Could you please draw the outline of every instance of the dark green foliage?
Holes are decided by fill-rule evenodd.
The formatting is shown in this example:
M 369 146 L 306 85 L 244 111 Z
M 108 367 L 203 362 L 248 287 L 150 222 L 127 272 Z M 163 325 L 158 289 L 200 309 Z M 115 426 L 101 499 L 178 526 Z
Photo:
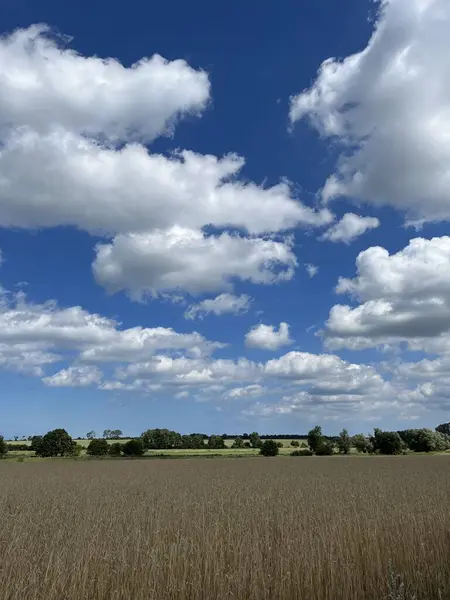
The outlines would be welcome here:
M 31 437 L 31 443 L 29 447 L 30 450 L 33 451 L 37 452 L 42 442 L 43 436 L 36 435 Z
M 208 440 L 208 444 L 207 445 L 209 449 L 225 449 L 226 447 L 225 441 L 222 436 L 215 435 L 211 435 Z
M 96 434 L 95 431 L 91 430 L 86 434 L 86 438 L 90 440 L 92 440 L 96 438 Z
M 377 427 L 374 431 L 374 435 L 370 438 L 374 451 L 381 454 L 392 455 L 402 454 L 405 447 L 405 445 L 398 433 L 393 431 L 383 431 Z
M 0 435 L 0 458 L 1 458 L 5 457 L 8 452 L 8 446 L 4 440 L 3 436 Z
M 442 434 L 450 436 L 450 422 L 446 423 L 444 423 L 437 426 L 436 428 L 436 432 L 438 432 Z
M 307 438 L 309 447 L 313 452 L 315 452 L 319 445 L 323 442 L 323 438 L 322 431 L 320 426 L 317 426 L 308 432 L 308 434 Z
M 232 448 L 244 448 L 244 439 L 241 437 L 237 437 L 234 441 Z
M 108 452 L 109 456 L 117 457 L 121 456 L 123 444 L 119 442 L 114 442 L 108 446 Z
M 66 430 L 62 429 L 55 429 L 44 435 L 41 441 L 36 444 L 36 455 L 43 457 L 68 456 L 73 455 L 76 450 L 76 444 Z
M 265 440 L 262 444 L 260 450 L 260 454 L 267 457 L 272 456 L 277 456 L 279 452 L 279 448 L 276 441 L 272 440 Z
M 261 448 L 262 446 L 262 441 L 258 432 L 252 432 L 249 437 L 249 439 L 250 443 L 253 448 Z
M 309 456 L 313 456 L 313 452 L 309 449 L 307 448 L 303 448 L 301 449 L 295 450 L 289 455 L 292 456 L 296 457 Z
M 333 448 L 333 444 L 328 440 L 324 440 L 316 447 L 315 454 L 318 456 L 329 456 L 333 455 L 334 451 Z
M 337 446 L 340 453 L 345 454 L 349 454 L 351 449 L 352 441 L 350 436 L 347 430 L 343 429 L 341 433 L 339 435 L 337 439 Z
M 297 440 L 291 440 L 290 445 L 295 448 L 298 448 L 300 446 L 300 442 Z
M 250 442 L 249 441 L 245 441 L 244 443 L 244 447 L 246 448 L 250 448 L 251 446 Z
M 160 449 L 173 449 L 182 447 L 182 436 L 177 432 L 166 429 L 151 429 L 142 433 L 141 437 L 145 448 L 157 450 Z
M 368 437 L 361 433 L 362 434 L 357 434 L 353 436 L 352 440 L 352 444 L 358 452 L 363 453 L 373 452 L 373 447 L 371 442 Z
M 427 452 L 442 451 L 448 449 L 450 446 L 450 438 L 440 432 L 425 428 L 423 429 L 412 429 L 400 431 L 398 433 L 402 440 L 409 449 L 415 452 Z
M 109 447 L 108 443 L 106 439 L 92 439 L 87 448 L 87 454 L 93 456 L 104 456 L 108 455 Z
M 279 448 L 283 448 L 283 443 L 281 441 L 277 441 L 279 442 L 276 442 L 278 447 Z
M 145 450 L 142 440 L 139 438 L 135 439 L 131 439 L 123 444 L 122 449 L 124 456 L 141 456 L 144 454 Z

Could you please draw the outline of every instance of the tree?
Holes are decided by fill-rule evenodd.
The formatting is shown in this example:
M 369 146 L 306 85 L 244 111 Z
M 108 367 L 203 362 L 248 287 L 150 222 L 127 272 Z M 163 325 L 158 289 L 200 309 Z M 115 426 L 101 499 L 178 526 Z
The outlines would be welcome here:
M 300 446 L 300 442 L 297 440 L 291 440 L 290 445 L 295 448 L 298 448 Z
M 122 450 L 125 456 L 142 456 L 145 451 L 144 445 L 142 439 L 138 438 L 136 439 L 131 439 L 123 444 Z
M 446 450 L 450 444 L 450 437 L 438 431 L 424 428 L 422 429 L 412 429 L 400 431 L 398 433 L 403 441 L 408 447 L 411 450 L 415 452 L 429 452 Z
M 352 441 L 350 436 L 347 430 L 343 429 L 341 433 L 339 435 L 337 441 L 337 446 L 340 453 L 345 454 L 349 454 L 351 449 L 351 445 Z
M 250 443 L 253 448 L 261 448 L 262 444 L 262 442 L 260 436 L 258 432 L 252 432 L 249 437 L 249 439 Z
M 111 444 L 108 446 L 108 455 L 116 457 L 121 456 L 122 452 L 123 444 L 119 443 L 120 442 L 116 442 Z
M 111 430 L 109 429 L 105 429 L 103 433 L 103 438 L 108 439 L 111 437 Z
M 316 426 L 308 432 L 307 438 L 309 447 L 313 452 L 316 452 L 317 447 L 323 442 L 323 438 L 322 431 L 320 426 Z
M 401 454 L 405 446 L 398 432 L 392 431 L 384 431 L 375 427 L 374 434 L 370 439 L 373 445 L 374 451 L 380 453 L 380 454 L 391 455 Z
M 437 426 L 435 430 L 440 433 L 446 435 L 450 436 L 450 422 L 446 423 L 444 423 Z
M 237 437 L 234 441 L 232 448 L 244 448 L 244 439 L 241 437 Z
M 3 436 L 0 435 L 0 458 L 4 458 L 8 452 L 8 447 L 5 441 L 4 440 Z
M 145 447 L 149 449 L 169 449 L 182 447 L 182 436 L 177 432 L 166 429 L 149 429 L 141 434 L 141 438 Z
M 87 448 L 87 454 L 93 456 L 104 456 L 108 454 L 109 448 L 108 443 L 106 439 L 92 439 L 89 444 Z
M 352 440 L 352 444 L 359 453 L 366 453 L 372 451 L 372 445 L 370 441 L 364 434 L 360 433 L 353 436 Z
M 92 440 L 96 438 L 96 434 L 95 431 L 91 430 L 86 434 L 86 438 L 90 440 Z
M 69 456 L 73 454 L 77 445 L 72 439 L 65 429 L 55 429 L 44 435 L 42 439 L 38 442 L 36 452 L 37 455 L 42 457 Z
M 209 449 L 226 449 L 226 446 L 225 441 L 222 436 L 215 435 L 211 435 L 208 440 L 208 444 L 207 444 Z
M 123 434 L 123 433 L 120 429 L 116 429 L 111 431 L 111 439 L 120 439 L 120 438 Z
M 260 448 L 260 454 L 267 457 L 277 456 L 279 452 L 279 448 L 276 442 L 276 441 L 269 439 L 270 440 L 265 440 L 262 444 Z

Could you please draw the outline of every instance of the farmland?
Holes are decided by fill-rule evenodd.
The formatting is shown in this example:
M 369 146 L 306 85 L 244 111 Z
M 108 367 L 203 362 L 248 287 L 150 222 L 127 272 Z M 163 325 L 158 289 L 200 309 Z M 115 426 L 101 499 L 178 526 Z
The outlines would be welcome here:
M 184 600 L 236 598 L 250 600 L 296 599 L 315 600 L 381 600 L 388 595 L 389 566 L 405 583 L 405 599 L 414 591 L 418 600 L 448 599 L 450 592 L 450 477 L 450 457 L 444 456 L 291 458 L 223 460 L 131 461 L 61 461 L 0 462 L 0 586 L 2 600 Z M 391 592 L 401 584 L 391 574 Z

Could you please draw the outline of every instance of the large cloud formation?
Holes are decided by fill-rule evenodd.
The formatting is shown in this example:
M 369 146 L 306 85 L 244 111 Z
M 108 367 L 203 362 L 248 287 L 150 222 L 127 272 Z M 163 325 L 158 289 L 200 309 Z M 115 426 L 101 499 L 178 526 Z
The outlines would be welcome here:
M 417 222 L 450 219 L 450 81 L 448 75 L 450 71 L 450 3 L 446 0 L 381 0 L 379 14 L 374 33 L 365 49 L 342 60 L 331 58 L 323 63 L 313 86 L 292 98 L 290 116 L 292 123 L 306 117 L 322 136 L 341 142 L 343 150 L 335 173 L 330 176 L 321 192 L 325 201 L 344 195 L 375 205 L 389 205 L 404 212 L 408 220 Z

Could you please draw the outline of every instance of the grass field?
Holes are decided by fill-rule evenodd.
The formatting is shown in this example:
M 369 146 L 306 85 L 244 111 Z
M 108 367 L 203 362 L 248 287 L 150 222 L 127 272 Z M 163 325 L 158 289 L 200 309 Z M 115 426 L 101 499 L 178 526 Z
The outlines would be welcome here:
M 444 456 L 400 457 L 232 460 L 122 461 L 72 461 L 58 460 L 18 462 L 0 461 L 0 587 L 2 600 L 220 600 L 230 598 L 253 600 L 382 600 L 388 597 L 388 561 L 406 584 L 405 593 L 388 598 L 409 599 L 413 590 L 418 600 L 447 600 L 450 596 L 450 457 Z

